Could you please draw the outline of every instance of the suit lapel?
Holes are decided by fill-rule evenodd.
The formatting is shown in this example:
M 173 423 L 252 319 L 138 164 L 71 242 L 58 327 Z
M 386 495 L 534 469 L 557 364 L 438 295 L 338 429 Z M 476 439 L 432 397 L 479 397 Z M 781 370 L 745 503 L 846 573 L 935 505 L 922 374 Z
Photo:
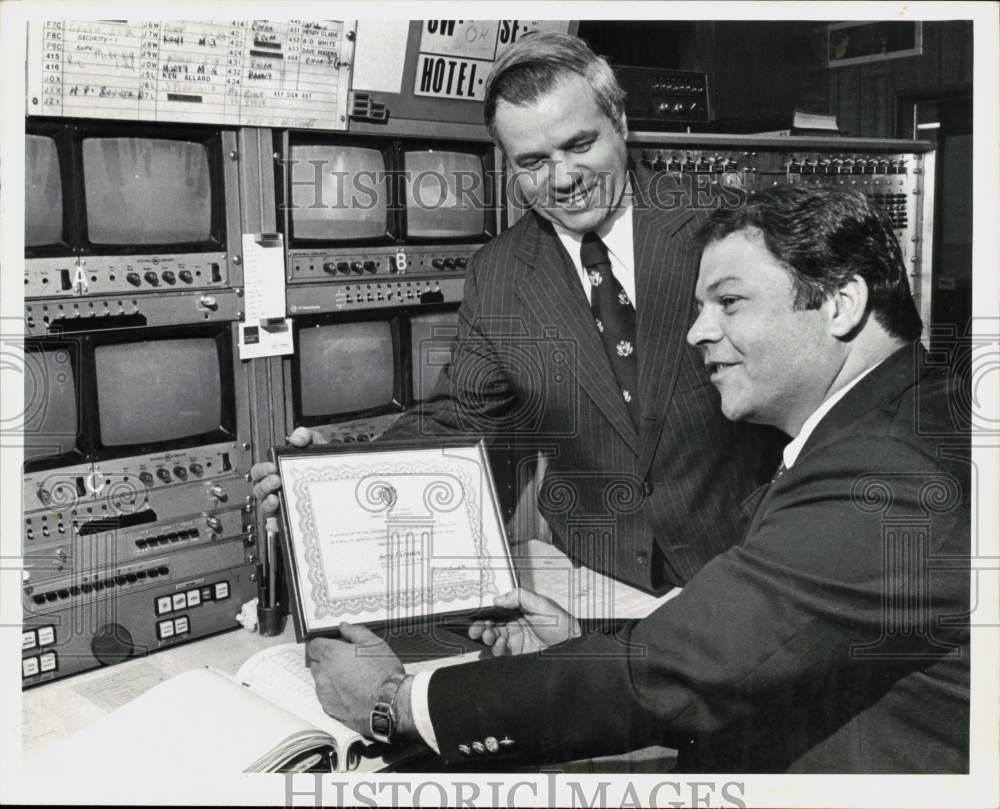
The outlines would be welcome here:
M 696 272 L 690 270 L 698 261 L 698 252 L 691 239 L 694 215 L 686 208 L 669 208 L 637 200 L 633 216 L 637 295 L 637 345 L 639 353 L 639 388 L 643 412 L 641 433 L 640 474 L 645 474 L 652 461 L 671 399 L 681 361 L 686 350 L 685 338 L 691 319 Z
M 534 221 L 517 252 L 518 257 L 528 266 L 517 283 L 517 294 L 536 320 L 544 326 L 555 326 L 557 339 L 570 340 L 576 349 L 576 358 L 571 367 L 582 391 L 592 400 L 612 426 L 633 450 L 638 453 L 639 436 L 619 391 L 619 387 L 594 324 L 588 302 L 571 263 L 556 235 L 541 223 L 536 215 L 529 213 Z
M 919 341 L 903 346 L 887 358 L 866 377 L 851 389 L 821 420 L 805 443 L 799 455 L 801 459 L 831 441 L 873 409 L 886 406 L 919 381 L 927 372 L 927 352 Z

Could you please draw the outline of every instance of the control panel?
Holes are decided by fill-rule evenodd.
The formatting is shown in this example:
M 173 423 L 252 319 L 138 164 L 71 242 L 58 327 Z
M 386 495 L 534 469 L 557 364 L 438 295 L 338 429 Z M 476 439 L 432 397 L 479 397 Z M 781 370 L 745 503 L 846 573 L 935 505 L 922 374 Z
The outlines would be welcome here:
M 402 414 L 394 413 L 365 419 L 361 419 L 313 428 L 320 433 L 331 443 L 363 443 L 376 440 L 398 420 Z
M 160 522 L 190 513 L 194 507 L 205 512 L 249 505 L 251 486 L 248 479 L 250 463 L 249 448 L 232 442 L 182 451 L 160 453 L 24 473 L 22 491 L 25 549 L 34 541 L 47 539 L 43 532 L 59 533 L 59 526 L 114 522 L 120 527 Z
M 160 293 L 154 296 L 117 295 L 109 297 L 96 297 L 72 301 L 56 298 L 33 299 L 25 302 L 25 334 L 30 336 L 94 330 L 166 325 L 182 322 L 242 320 L 244 307 L 242 289 L 217 291 Z
M 884 150 L 850 148 L 847 139 L 832 139 L 829 148 L 816 148 L 814 138 L 806 146 L 796 148 L 795 139 L 785 138 L 770 145 L 764 138 L 755 138 L 751 148 L 725 149 L 727 139 L 716 137 L 714 142 L 699 142 L 698 136 L 660 136 L 655 138 L 639 135 L 630 146 L 631 159 L 657 173 L 659 194 L 677 192 L 692 207 L 710 209 L 729 204 L 739 204 L 744 195 L 777 184 L 837 185 L 858 189 L 886 213 L 893 225 L 909 271 L 912 292 L 925 321 L 929 320 L 929 300 L 925 300 L 923 272 L 930 271 L 929 258 L 925 256 L 924 232 L 931 214 L 925 203 L 928 154 L 898 150 L 901 142 L 885 142 Z
M 165 291 L 173 289 L 222 289 L 230 286 L 227 258 L 224 253 L 202 253 L 198 254 L 169 254 L 145 256 L 92 256 L 69 258 L 43 258 L 26 260 L 24 295 L 26 299 L 44 297 L 74 298 L 78 297 Z
M 26 688 L 102 666 L 110 665 L 234 627 L 241 604 L 255 596 L 256 588 L 246 564 L 225 565 L 225 553 L 213 559 L 209 553 L 199 558 L 186 554 L 175 557 L 165 555 L 142 564 L 126 565 L 94 572 L 77 572 L 38 586 L 26 585 L 23 601 L 22 654 L 22 685 Z
M 709 120 L 709 103 L 706 72 L 627 66 L 619 66 L 614 69 L 622 88 L 626 91 L 626 112 L 630 127 L 656 129 L 660 124 L 705 122 Z
M 385 308 L 425 304 L 461 302 L 465 280 L 461 277 L 440 277 L 403 279 L 398 276 L 394 278 L 365 279 L 354 282 L 319 284 L 308 286 L 288 287 L 286 295 L 289 314 L 293 315 L 362 309 Z
M 394 249 L 346 250 L 289 250 L 289 282 L 314 282 L 333 279 L 343 280 L 375 277 L 440 276 L 462 276 L 470 258 L 479 246 L 458 245 L 453 246 L 425 246 Z
M 26 686 L 107 664 L 107 659 L 93 649 L 110 645 L 121 659 L 155 650 L 165 643 L 194 638 L 233 627 L 241 604 L 256 595 L 251 573 L 258 556 L 249 479 L 249 451 L 230 444 L 114 461 L 24 474 L 23 545 L 24 550 L 23 597 L 26 630 L 38 620 L 55 627 L 56 641 L 52 649 L 59 665 L 25 662 Z M 161 630 L 155 620 L 155 598 L 174 593 L 181 582 L 188 589 L 217 581 L 225 581 L 227 603 L 203 597 L 204 606 L 182 631 Z M 215 578 L 204 571 L 226 571 Z

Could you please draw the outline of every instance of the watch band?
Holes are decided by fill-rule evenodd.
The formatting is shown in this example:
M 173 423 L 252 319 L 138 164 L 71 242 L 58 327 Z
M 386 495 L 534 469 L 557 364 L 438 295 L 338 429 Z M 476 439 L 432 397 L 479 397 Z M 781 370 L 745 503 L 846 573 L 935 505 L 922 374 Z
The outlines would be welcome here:
M 380 685 L 375 704 L 370 715 L 370 729 L 372 738 L 384 744 L 392 744 L 394 739 L 397 724 L 394 704 L 400 688 L 407 675 L 403 673 L 394 673 L 386 678 Z

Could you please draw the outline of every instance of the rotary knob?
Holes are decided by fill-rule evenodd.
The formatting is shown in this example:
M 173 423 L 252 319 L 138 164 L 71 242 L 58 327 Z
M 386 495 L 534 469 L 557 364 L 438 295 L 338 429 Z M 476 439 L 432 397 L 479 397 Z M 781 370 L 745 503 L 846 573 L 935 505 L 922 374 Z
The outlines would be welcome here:
M 122 662 L 135 654 L 135 645 L 130 632 L 121 623 L 105 624 L 93 637 L 90 646 L 94 657 L 103 665 L 111 665 Z

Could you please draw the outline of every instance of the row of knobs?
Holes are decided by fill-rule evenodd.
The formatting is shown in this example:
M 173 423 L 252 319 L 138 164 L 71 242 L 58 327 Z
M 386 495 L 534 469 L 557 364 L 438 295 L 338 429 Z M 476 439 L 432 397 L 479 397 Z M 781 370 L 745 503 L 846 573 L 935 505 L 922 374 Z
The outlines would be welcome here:
M 332 261 L 324 262 L 322 266 L 325 273 L 348 275 L 352 274 L 362 275 L 367 272 L 373 274 L 377 272 L 376 262 L 371 260 L 363 261 Z M 436 257 L 431 260 L 432 267 L 437 270 L 465 269 L 467 265 L 467 259 L 463 257 L 450 257 L 444 258 Z M 394 257 L 389 257 L 389 273 L 395 273 L 399 271 Z
M 657 111 L 662 114 L 689 112 L 696 112 L 702 107 L 701 102 L 696 101 L 690 102 L 686 102 L 676 101 L 672 102 L 668 101 L 663 101 L 657 107 Z
M 644 154 L 646 164 L 658 171 L 703 172 L 731 172 L 739 170 L 739 164 L 735 158 L 716 155 L 709 157 L 703 157 L 697 160 L 686 157 L 682 160 L 676 155 L 672 155 L 668 161 L 662 153 L 657 152 L 653 157 L 648 152 Z
M 204 472 L 204 468 L 200 463 L 192 462 L 188 468 L 178 465 L 172 468 L 173 476 L 182 481 L 188 479 L 189 473 L 198 477 L 202 476 Z M 165 483 L 172 482 L 171 470 L 161 467 L 156 470 L 156 477 Z M 154 477 L 152 473 L 148 471 L 142 471 L 139 475 L 140 480 L 147 486 L 151 485 L 154 481 Z
M 193 283 L 193 274 L 188 270 L 182 270 L 177 273 L 170 270 L 166 270 L 158 274 L 153 271 L 147 271 L 142 276 L 137 272 L 131 272 L 127 273 L 126 278 L 127 282 L 136 287 L 141 286 L 143 278 L 149 284 L 153 286 L 159 286 L 161 282 L 170 285 L 175 285 L 179 280 L 187 284 Z
M 906 159 L 856 159 L 808 160 L 798 161 L 793 158 L 788 164 L 789 173 L 851 174 L 906 174 Z

